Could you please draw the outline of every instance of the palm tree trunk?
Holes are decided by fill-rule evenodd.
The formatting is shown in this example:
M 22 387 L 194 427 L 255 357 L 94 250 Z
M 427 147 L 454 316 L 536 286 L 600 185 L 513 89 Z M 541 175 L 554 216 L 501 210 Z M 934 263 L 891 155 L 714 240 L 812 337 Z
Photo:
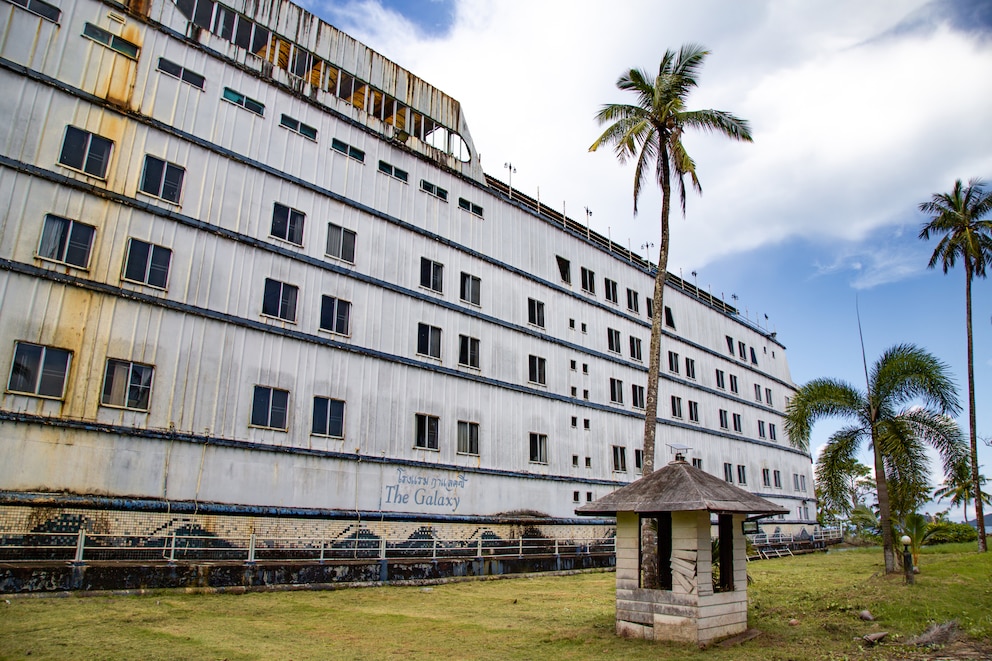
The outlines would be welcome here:
M 894 573 L 896 569 L 891 517 L 891 509 L 884 462 L 873 419 L 871 432 L 874 454 L 876 487 L 879 506 L 879 521 L 882 532 L 884 563 L 885 562 L 885 573 Z
M 661 180 L 663 197 L 662 202 L 660 248 L 653 297 L 652 329 L 649 345 L 649 369 L 645 408 L 645 420 L 643 446 L 642 475 L 647 476 L 653 472 L 655 463 L 655 447 L 660 367 L 662 324 L 664 313 L 664 289 L 667 276 L 667 266 L 669 251 L 670 176 L 666 149 L 662 156 Z M 657 543 L 657 533 L 648 520 L 643 518 L 641 528 L 641 560 L 642 588 L 657 588 L 659 575 Z
M 987 552 L 987 544 L 977 450 L 977 430 L 975 404 L 974 361 L 973 350 L 972 313 L 971 291 L 972 275 L 972 267 L 971 260 L 966 257 L 965 262 L 966 284 L 966 305 L 967 351 L 968 388 L 969 404 L 969 420 L 972 484 L 974 493 L 978 539 L 978 548 L 980 552 Z

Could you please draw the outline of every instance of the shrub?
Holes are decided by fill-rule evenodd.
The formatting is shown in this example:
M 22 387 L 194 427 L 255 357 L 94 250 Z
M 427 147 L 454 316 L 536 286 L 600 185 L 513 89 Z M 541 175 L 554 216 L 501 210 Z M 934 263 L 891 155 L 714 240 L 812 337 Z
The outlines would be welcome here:
M 929 545 L 962 542 L 969 542 L 977 540 L 977 530 L 968 524 L 941 521 L 929 524 L 927 537 L 925 543 Z

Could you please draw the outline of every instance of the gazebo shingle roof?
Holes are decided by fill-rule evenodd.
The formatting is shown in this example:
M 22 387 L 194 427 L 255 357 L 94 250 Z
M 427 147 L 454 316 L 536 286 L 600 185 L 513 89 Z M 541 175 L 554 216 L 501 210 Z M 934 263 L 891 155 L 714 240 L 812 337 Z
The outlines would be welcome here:
M 692 466 L 685 461 L 677 460 L 652 473 L 593 502 L 575 509 L 577 515 L 614 515 L 618 512 L 633 512 L 644 513 L 706 510 L 715 513 L 780 514 L 789 511 L 784 508 Z

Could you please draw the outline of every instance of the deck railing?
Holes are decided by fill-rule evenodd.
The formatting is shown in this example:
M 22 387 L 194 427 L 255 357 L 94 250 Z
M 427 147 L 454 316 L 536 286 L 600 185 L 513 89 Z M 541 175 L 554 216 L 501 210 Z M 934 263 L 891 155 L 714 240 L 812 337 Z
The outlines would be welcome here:
M 132 536 L 92 533 L 81 530 L 77 533 L 0 534 L 0 562 L 67 561 L 81 563 L 90 561 L 117 562 L 290 561 L 319 562 L 358 559 L 423 560 L 493 557 L 517 557 L 529 555 L 572 556 L 616 553 L 613 538 L 565 539 L 541 538 L 489 539 L 480 538 L 469 540 L 431 538 L 392 540 L 373 537 L 330 539 L 249 536 L 239 538 L 173 534 L 146 536 Z

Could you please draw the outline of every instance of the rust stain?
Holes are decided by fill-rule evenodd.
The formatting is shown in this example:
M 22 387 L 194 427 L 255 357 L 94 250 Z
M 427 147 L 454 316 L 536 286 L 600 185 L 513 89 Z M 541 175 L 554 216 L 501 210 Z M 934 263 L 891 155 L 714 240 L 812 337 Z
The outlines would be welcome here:
M 126 5 L 130 11 L 141 16 L 147 17 L 149 14 L 151 4 L 151 0 L 126 0 Z

